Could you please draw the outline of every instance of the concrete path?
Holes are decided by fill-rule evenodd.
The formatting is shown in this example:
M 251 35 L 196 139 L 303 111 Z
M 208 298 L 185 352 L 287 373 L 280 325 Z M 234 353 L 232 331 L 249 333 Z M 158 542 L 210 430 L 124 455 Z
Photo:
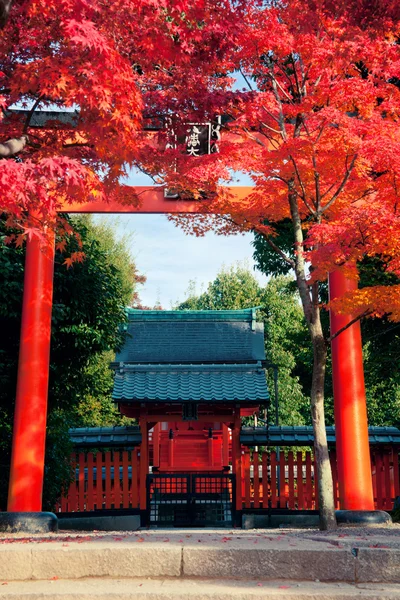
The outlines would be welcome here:
M 190 530 L 159 530 L 132 532 L 65 533 L 24 536 L 20 534 L 0 535 L 0 598 L 10 600 L 56 599 L 61 600 L 145 599 L 150 600 L 176 598 L 223 600 L 230 598 L 284 598 L 340 600 L 362 595 L 371 599 L 400 598 L 400 569 L 400 526 L 365 529 L 342 528 L 333 534 L 315 530 Z

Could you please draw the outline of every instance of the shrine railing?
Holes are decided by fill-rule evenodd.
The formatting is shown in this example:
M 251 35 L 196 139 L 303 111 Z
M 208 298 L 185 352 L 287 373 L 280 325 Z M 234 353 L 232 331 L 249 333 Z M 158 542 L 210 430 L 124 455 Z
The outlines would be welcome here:
M 245 448 L 242 455 L 242 509 L 272 509 L 281 508 L 295 510 L 318 510 L 318 492 L 314 457 L 311 452 L 258 452 Z M 399 458 L 399 448 L 377 449 L 371 448 L 371 465 L 376 509 L 385 510 L 392 510 L 395 498 L 400 495 Z M 331 449 L 330 456 L 333 477 L 335 508 L 340 509 L 339 497 L 336 452 Z
M 83 512 L 107 509 L 121 509 L 138 508 L 140 484 L 139 477 L 139 449 L 121 451 L 117 450 L 93 453 L 82 453 L 72 454 L 71 459 L 76 478 L 70 485 L 67 493 L 64 493 L 56 508 L 56 512 Z M 117 472 L 118 477 L 114 477 Z
M 305 510 L 318 510 L 318 494 L 314 458 L 311 452 L 275 451 L 257 452 L 243 446 L 242 463 L 242 509 L 247 510 L 276 509 Z M 104 452 L 75 453 L 71 456 L 75 478 L 55 508 L 56 512 L 84 512 L 99 510 L 137 509 L 139 505 L 140 482 L 139 473 L 139 447 L 131 450 L 116 450 Z M 371 463 L 376 509 L 392 510 L 395 498 L 400 495 L 399 466 L 399 449 L 395 447 L 391 448 L 375 448 L 371 447 Z M 339 501 L 336 453 L 332 448 L 330 455 L 333 477 L 336 508 L 340 508 Z

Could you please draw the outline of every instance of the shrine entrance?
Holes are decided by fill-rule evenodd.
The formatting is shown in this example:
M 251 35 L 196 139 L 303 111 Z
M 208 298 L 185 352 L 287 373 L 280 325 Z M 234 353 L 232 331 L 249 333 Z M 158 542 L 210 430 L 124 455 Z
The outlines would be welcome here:
M 234 523 L 235 502 L 234 498 L 235 488 L 234 484 L 235 476 L 231 474 L 219 473 L 176 473 L 172 474 L 152 474 L 147 476 L 147 522 L 149 526 L 170 527 L 203 527 L 207 526 L 220 527 L 232 527 Z

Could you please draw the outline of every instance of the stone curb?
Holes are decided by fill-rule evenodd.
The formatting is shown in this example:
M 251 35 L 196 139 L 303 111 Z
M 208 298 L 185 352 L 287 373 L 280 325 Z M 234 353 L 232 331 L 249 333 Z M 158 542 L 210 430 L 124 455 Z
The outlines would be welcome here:
M 224 548 L 187 546 L 181 547 L 161 544 L 135 545 L 128 543 L 100 543 L 93 545 L 82 543 L 55 547 L 51 545 L 17 545 L 0 547 L 0 581 L 14 581 L 56 579 L 73 579 L 98 577 L 203 578 L 209 579 L 234 577 L 240 579 L 251 579 L 258 578 L 262 580 L 283 579 L 294 581 L 310 581 L 360 583 L 374 582 L 379 583 L 400 583 L 400 550 L 376 548 L 279 548 Z
M 342 583 L 338 584 L 310 583 L 298 583 L 282 580 L 278 581 L 260 582 L 256 580 L 220 580 L 146 579 L 88 579 L 84 580 L 57 580 L 18 582 L 12 582 L 0 590 L 1 600 L 203 600 L 280 600 L 352 600 L 362 598 L 368 600 L 400 600 L 400 591 L 397 586 L 366 584 L 358 586 Z

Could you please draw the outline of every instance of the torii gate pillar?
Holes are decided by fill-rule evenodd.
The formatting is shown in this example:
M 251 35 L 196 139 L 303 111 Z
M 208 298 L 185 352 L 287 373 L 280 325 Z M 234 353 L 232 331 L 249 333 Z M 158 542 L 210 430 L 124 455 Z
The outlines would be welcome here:
M 389 516 L 384 511 L 375 511 L 371 469 L 363 363 L 360 321 L 348 326 L 353 319 L 352 315 L 342 315 L 330 310 L 331 336 L 341 332 L 331 342 L 336 440 L 340 506 L 342 510 L 337 512 L 338 522 L 387 522 Z M 330 300 L 343 296 L 346 292 L 358 289 L 356 280 L 347 278 L 340 269 L 329 274 L 329 286 Z
M 21 330 L 17 386 L 14 422 L 11 465 L 7 512 L 10 528 L 14 530 L 44 531 L 53 530 L 57 524 L 56 517 L 50 513 L 41 513 L 44 469 L 48 389 L 53 287 L 54 255 L 54 233 L 49 233 L 41 240 L 35 237 L 27 241 L 26 253 Z

